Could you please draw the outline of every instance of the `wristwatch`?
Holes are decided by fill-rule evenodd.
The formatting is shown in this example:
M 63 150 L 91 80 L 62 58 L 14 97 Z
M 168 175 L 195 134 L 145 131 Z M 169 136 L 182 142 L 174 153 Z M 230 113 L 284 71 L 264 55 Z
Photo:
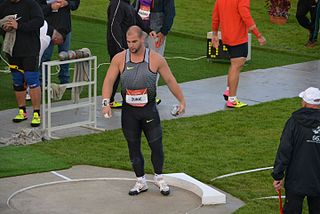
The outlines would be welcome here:
M 106 107 L 109 106 L 110 103 L 110 99 L 103 99 L 102 102 L 102 107 Z

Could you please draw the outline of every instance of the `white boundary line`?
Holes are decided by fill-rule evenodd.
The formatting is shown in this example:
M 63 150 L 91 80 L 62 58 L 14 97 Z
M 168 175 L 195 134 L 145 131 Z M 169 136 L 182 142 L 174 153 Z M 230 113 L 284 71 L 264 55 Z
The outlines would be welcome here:
M 17 191 L 10 195 L 10 196 L 7 200 L 7 206 L 12 209 L 14 208 L 10 206 L 10 200 L 18 194 L 28 190 L 40 187 L 48 186 L 57 184 L 61 184 L 74 182 L 91 181 L 108 181 L 112 180 L 119 181 L 136 181 L 136 178 L 88 178 L 84 179 L 75 179 L 58 181 L 45 183 L 35 185 L 27 187 L 24 188 Z M 153 181 L 151 180 L 147 180 L 147 182 L 149 182 L 153 183 Z
M 51 171 L 51 173 L 65 180 L 71 181 L 72 179 L 61 174 L 54 171 Z
M 9 199 L 8 197 L 6 204 L 7 203 L 8 208 L 13 209 L 15 208 L 13 207 L 11 207 L 10 204 L 10 200 L 16 196 L 17 195 L 25 191 L 36 188 L 41 187 L 43 187 L 58 184 L 70 183 L 74 182 L 91 181 L 111 181 L 109 180 L 118 181 L 136 181 L 136 178 L 95 178 L 77 179 L 70 179 L 69 177 L 69 180 L 66 180 L 51 182 L 39 184 L 27 187 L 24 188 L 17 191 L 10 195 Z M 201 204 L 195 208 L 191 209 L 191 210 L 186 212 L 186 214 L 187 214 L 196 210 L 202 207 L 203 205 Z M 146 180 L 147 182 L 154 183 L 154 181 L 152 180 Z M 54 171 L 51 172 L 55 175 Z M 57 173 L 57 174 L 61 175 L 58 173 Z
M 266 196 L 268 197 L 263 197 L 252 199 L 255 200 L 259 200 L 272 199 L 277 199 L 280 197 L 278 196 Z M 285 196 L 281 196 L 282 199 L 285 199 L 287 197 Z
M 245 174 L 253 172 L 262 171 L 266 170 L 273 169 L 273 166 L 269 167 L 268 167 L 253 169 L 249 170 L 241 171 L 236 172 L 227 174 L 220 176 L 214 178 L 209 181 L 212 181 L 223 178 L 230 177 L 236 175 Z

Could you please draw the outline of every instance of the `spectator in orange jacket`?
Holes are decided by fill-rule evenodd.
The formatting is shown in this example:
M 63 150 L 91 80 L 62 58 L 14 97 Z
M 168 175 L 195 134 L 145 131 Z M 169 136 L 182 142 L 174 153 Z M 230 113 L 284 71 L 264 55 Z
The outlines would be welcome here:
M 234 1 L 226 0 L 216 0 L 212 14 L 212 30 L 213 32 L 212 43 L 215 48 L 218 48 L 219 44 L 218 34 L 219 26 L 222 37 L 222 41 L 227 47 L 230 57 L 231 64 L 228 73 L 227 88 L 223 94 L 227 102 L 225 106 L 232 108 L 240 108 L 248 105 L 239 101 L 236 96 L 240 72 L 246 60 L 248 52 L 248 31 L 251 31 L 257 38 L 260 45 L 265 45 L 266 40 L 259 31 L 255 24 L 255 23 L 250 14 L 250 0 L 238 0 Z

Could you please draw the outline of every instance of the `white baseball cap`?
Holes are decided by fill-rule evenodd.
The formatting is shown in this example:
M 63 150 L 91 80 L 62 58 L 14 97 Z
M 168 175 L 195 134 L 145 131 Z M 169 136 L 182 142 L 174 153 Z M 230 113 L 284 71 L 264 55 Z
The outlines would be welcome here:
M 320 105 L 320 90 L 317 88 L 313 87 L 309 87 L 309 88 L 299 94 L 299 97 L 303 99 L 305 102 L 309 104 Z

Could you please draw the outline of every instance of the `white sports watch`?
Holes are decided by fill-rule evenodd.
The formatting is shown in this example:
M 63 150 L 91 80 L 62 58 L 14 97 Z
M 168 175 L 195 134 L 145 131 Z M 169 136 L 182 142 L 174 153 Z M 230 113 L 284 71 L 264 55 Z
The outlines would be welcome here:
M 102 102 L 102 107 L 106 107 L 110 105 L 110 99 L 103 99 Z

